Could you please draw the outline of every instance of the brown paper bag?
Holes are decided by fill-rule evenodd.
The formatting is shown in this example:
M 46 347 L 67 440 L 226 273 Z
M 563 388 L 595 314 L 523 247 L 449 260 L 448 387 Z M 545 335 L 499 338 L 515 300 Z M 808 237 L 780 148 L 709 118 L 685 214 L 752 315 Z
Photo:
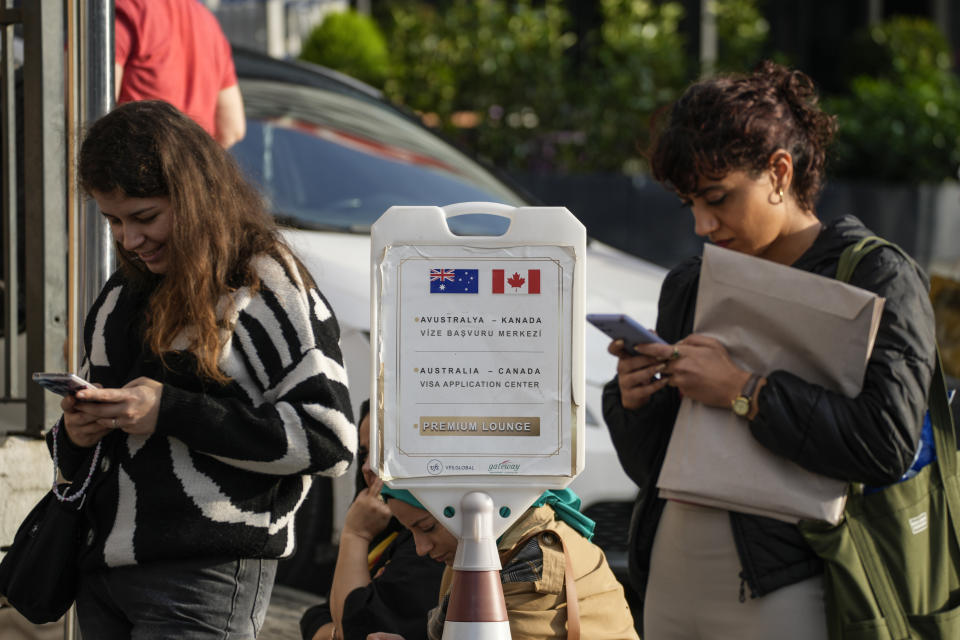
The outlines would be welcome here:
M 693 331 L 718 339 L 728 350 L 735 363 L 750 371 L 764 374 L 785 369 L 807 381 L 851 397 L 859 393 L 880 320 L 884 299 L 870 292 L 839 281 L 710 245 L 704 251 Z M 745 421 L 726 408 L 714 408 L 683 398 L 658 482 L 661 497 L 670 498 L 795 522 L 801 519 L 817 519 L 837 523 L 843 512 L 847 482 L 815 474 L 769 451 L 753 438 Z

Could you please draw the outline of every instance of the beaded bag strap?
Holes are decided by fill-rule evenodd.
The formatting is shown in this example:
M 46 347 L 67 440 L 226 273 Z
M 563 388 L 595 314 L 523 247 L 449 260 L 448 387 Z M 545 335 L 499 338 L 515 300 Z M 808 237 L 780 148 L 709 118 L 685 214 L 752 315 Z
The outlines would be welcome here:
M 61 492 L 58 483 L 59 458 L 58 451 L 58 442 L 59 430 L 62 423 L 62 417 L 54 426 L 52 430 L 52 434 L 53 478 L 51 491 L 58 501 L 63 502 L 72 502 L 81 498 L 85 493 L 90 483 L 98 461 L 101 452 L 102 440 L 97 443 L 90 466 L 83 483 L 79 490 L 72 492 L 69 490 L 72 484 Z

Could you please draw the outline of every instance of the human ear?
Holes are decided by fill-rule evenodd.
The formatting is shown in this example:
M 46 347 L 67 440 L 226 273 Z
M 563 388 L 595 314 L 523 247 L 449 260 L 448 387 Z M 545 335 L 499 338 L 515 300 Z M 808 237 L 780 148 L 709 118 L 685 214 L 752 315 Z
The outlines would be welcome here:
M 792 156 L 789 151 L 781 148 L 772 153 L 769 160 L 769 167 L 773 190 L 776 192 L 788 193 L 791 185 L 793 174 L 793 163 Z

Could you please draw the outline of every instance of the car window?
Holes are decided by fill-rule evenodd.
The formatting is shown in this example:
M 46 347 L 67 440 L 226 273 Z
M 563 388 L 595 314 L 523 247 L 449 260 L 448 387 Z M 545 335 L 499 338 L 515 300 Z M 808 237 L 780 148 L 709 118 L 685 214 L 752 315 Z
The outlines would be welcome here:
M 364 232 L 391 205 L 445 205 L 459 202 L 488 201 L 523 207 L 523 199 L 470 158 L 389 106 L 322 89 L 262 80 L 245 80 L 241 82 L 247 117 L 246 138 L 230 149 L 246 173 L 261 186 L 277 218 L 285 224 L 306 229 L 332 229 Z M 489 216 L 474 216 L 463 222 L 464 233 L 503 233 Z

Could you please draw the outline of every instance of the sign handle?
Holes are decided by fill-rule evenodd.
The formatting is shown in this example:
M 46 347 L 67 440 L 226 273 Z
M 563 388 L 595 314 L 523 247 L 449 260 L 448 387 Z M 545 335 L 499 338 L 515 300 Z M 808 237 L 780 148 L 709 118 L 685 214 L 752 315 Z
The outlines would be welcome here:
M 484 214 L 497 215 L 512 218 L 512 214 L 517 208 L 500 203 L 477 201 L 479 202 L 468 202 L 452 204 L 441 208 L 447 218 L 468 214 Z

